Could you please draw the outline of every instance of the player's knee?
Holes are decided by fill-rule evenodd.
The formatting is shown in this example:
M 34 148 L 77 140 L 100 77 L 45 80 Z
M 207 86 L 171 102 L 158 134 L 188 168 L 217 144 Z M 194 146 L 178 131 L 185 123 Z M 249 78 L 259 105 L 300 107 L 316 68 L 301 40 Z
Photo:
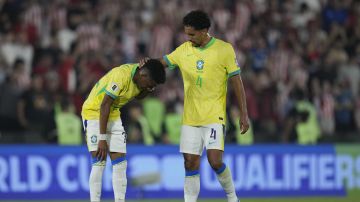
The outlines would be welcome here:
M 209 160 L 209 163 L 213 170 L 218 170 L 222 167 L 223 163 L 222 161 L 218 160 Z
M 196 162 L 198 161 L 195 161 L 185 160 L 184 164 L 185 168 L 185 170 L 198 170 L 199 168 L 199 163 Z
M 102 161 L 96 157 L 92 157 L 91 162 L 93 166 L 105 166 L 106 164 L 106 160 L 102 160 Z

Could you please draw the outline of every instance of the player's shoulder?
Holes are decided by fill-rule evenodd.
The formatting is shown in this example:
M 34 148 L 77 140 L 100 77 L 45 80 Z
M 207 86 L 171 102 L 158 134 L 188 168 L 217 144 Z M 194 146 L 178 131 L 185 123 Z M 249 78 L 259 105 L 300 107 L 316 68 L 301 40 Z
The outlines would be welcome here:
M 111 69 L 109 73 L 114 75 L 118 77 L 127 78 L 131 78 L 132 71 L 139 65 L 136 63 L 128 63 L 130 64 L 125 64 L 118 66 L 117 66 L 112 69 Z
M 176 49 L 179 50 L 185 50 L 191 48 L 192 48 L 192 43 L 190 41 L 186 41 L 184 42 L 178 46 L 177 47 Z
M 114 67 L 111 71 L 115 72 L 113 73 L 122 72 L 130 72 L 134 69 L 132 68 L 135 68 L 139 65 L 136 63 L 130 63 L 126 64 L 123 64 L 119 66 Z
M 233 48 L 232 44 L 221 39 L 215 38 L 216 42 L 215 44 L 218 46 L 217 48 L 221 47 L 222 48 L 226 50 L 229 49 L 233 49 Z

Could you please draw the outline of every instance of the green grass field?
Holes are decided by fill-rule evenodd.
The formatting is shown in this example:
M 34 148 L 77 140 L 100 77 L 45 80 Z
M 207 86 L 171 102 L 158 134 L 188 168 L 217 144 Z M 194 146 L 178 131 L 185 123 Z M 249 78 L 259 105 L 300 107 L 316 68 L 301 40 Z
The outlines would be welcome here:
M 279 198 L 263 199 L 265 198 L 259 199 L 247 198 L 241 199 L 241 202 L 360 202 L 360 198 L 356 197 L 336 198 L 338 197 L 329 198 L 331 197 L 325 198 L 312 197 L 310 198 Z M 129 200 L 126 202 L 183 202 L 183 200 Z M 198 200 L 198 202 L 226 202 L 226 200 L 224 199 L 209 199 L 205 200 Z M 67 202 L 88 202 L 85 200 L 72 200 L 70 201 L 64 201 Z M 4 201 L 0 200 L 0 201 L 5 202 L 24 202 L 26 201 L 21 201 L 15 200 L 17 201 Z M 112 202 L 112 200 L 106 200 L 103 202 Z M 54 202 L 59 202 L 61 201 L 51 201 Z M 61 202 L 64 202 L 63 199 Z
M 294 198 L 295 197 L 274 198 L 245 198 L 241 199 L 241 202 L 360 202 L 360 190 L 352 190 L 347 192 L 347 197 L 300 197 Z M 181 199 L 160 199 L 144 200 L 146 199 L 140 200 L 128 200 L 125 202 L 183 202 L 183 200 Z M 225 199 L 201 199 L 197 201 L 200 202 L 227 202 L 227 200 Z M 87 202 L 90 200 L 52 200 L 50 201 L 53 202 Z M 3 201 L 0 197 L 0 202 L 35 202 L 35 200 L 11 200 Z M 36 202 L 47 202 L 51 200 L 45 200 L 42 201 L 36 200 Z M 105 200 L 101 202 L 113 202 L 113 200 Z

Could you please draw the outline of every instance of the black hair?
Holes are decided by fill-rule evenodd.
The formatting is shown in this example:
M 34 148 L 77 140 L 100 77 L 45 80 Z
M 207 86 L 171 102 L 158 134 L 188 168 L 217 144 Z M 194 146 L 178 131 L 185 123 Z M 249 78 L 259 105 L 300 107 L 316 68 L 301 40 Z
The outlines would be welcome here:
M 165 82 L 166 78 L 164 67 L 160 61 L 156 59 L 150 59 L 144 64 L 143 68 L 145 68 L 149 70 L 150 76 L 157 84 L 161 84 Z
M 207 29 L 209 29 L 211 25 L 210 19 L 207 13 L 201 10 L 194 10 L 187 14 L 183 19 L 183 25 L 192 27 L 196 30 Z

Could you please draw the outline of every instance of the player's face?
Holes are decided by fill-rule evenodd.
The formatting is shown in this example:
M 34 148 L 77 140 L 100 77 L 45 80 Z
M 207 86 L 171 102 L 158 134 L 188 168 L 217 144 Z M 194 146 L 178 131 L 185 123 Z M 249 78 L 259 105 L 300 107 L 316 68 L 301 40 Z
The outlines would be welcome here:
M 137 81 L 137 85 L 142 91 L 145 90 L 151 91 L 156 87 L 157 83 L 152 79 L 151 78 L 147 71 L 141 71 L 140 74 L 140 78 L 138 82 Z
M 206 39 L 207 33 L 207 29 L 197 30 L 190 26 L 185 26 L 184 29 L 186 36 L 187 34 L 188 39 L 192 44 L 194 47 L 198 47 L 202 45 L 204 40 Z

